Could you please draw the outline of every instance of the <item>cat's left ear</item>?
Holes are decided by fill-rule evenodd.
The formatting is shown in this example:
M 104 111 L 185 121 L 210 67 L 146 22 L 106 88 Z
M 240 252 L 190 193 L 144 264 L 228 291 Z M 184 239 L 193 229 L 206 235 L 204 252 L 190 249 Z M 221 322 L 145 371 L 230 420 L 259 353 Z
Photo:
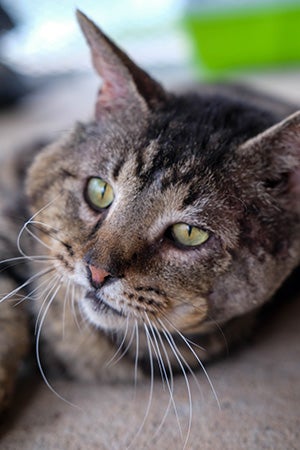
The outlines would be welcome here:
M 119 111 L 127 112 L 137 117 L 148 109 L 155 107 L 166 100 L 167 95 L 161 85 L 154 80 L 144 71 L 140 68 L 119 48 L 85 15 L 81 11 L 77 10 L 76 14 L 81 28 L 85 36 L 90 48 L 94 67 L 103 81 L 96 104 L 96 119 L 100 119 L 108 111 L 114 112 Z
M 300 204 L 299 195 L 300 197 L 300 110 L 279 123 L 273 126 L 257 136 L 249 140 L 240 147 L 239 152 L 243 159 L 244 164 L 251 165 L 254 170 L 254 176 L 270 188 L 285 184 L 285 192 L 298 195 L 297 204 Z

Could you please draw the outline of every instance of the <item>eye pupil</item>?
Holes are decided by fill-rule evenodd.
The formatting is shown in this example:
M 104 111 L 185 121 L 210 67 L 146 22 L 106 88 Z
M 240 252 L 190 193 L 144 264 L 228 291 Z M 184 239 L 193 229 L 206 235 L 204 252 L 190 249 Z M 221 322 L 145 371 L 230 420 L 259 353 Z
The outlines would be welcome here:
M 103 200 L 106 191 L 107 185 L 107 184 L 106 182 L 102 188 L 101 196 Z

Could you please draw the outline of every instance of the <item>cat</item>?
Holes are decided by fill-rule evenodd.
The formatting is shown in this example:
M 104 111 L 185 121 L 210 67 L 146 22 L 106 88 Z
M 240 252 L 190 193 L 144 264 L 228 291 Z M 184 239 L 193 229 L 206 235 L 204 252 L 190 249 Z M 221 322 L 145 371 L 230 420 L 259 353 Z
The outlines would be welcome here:
M 78 123 L 68 135 L 46 146 L 36 145 L 4 161 L 1 166 L 0 229 L 1 270 L 0 275 L 0 410 L 9 405 L 20 366 L 32 349 L 33 324 L 36 328 L 37 356 L 42 375 L 46 379 L 39 348 L 42 339 L 43 360 L 49 369 L 59 367 L 69 376 L 82 380 L 124 381 L 158 371 L 166 379 L 174 372 L 189 372 L 221 354 L 232 344 L 247 334 L 259 308 L 269 300 L 300 263 L 300 114 L 297 107 L 266 98 L 251 92 L 200 87 L 192 92 L 177 94 L 169 92 L 140 68 L 82 13 L 77 11 L 78 20 L 90 48 L 94 68 L 102 79 L 102 87 L 97 95 L 94 119 L 88 123 Z M 111 359 L 120 359 L 117 365 L 106 364 Z

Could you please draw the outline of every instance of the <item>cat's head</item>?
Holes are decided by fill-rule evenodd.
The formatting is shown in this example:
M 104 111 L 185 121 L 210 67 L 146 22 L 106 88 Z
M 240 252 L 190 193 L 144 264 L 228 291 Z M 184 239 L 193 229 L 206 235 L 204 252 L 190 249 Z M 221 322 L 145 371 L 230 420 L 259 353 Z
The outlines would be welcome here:
M 27 189 L 33 213 L 40 211 L 36 220 L 45 224 L 41 238 L 46 242 L 59 272 L 85 288 L 87 294 L 81 300 L 82 309 L 91 322 L 104 329 L 124 329 L 128 316 L 131 323 L 152 321 L 156 326 L 190 331 L 211 320 L 225 320 L 249 311 L 265 302 L 300 261 L 300 113 L 280 121 L 271 113 L 219 95 L 192 94 L 176 96 L 168 93 L 146 73 L 139 68 L 86 17 L 78 12 L 79 22 L 91 49 L 94 66 L 103 81 L 96 103 L 95 119 L 91 123 L 77 125 L 74 131 L 63 140 L 48 147 L 37 157 L 29 173 Z

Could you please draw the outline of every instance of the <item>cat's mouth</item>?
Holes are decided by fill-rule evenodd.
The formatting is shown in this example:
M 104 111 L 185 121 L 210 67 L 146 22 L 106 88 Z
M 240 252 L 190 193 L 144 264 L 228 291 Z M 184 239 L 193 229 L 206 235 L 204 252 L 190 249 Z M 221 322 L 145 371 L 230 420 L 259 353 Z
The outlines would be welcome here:
M 105 301 L 105 299 L 96 291 L 91 291 L 93 290 L 89 291 L 88 291 L 85 297 L 87 299 L 92 303 L 93 308 L 96 313 L 103 314 L 112 313 L 117 315 L 121 317 L 125 317 L 125 315 L 120 311 L 113 307 Z

